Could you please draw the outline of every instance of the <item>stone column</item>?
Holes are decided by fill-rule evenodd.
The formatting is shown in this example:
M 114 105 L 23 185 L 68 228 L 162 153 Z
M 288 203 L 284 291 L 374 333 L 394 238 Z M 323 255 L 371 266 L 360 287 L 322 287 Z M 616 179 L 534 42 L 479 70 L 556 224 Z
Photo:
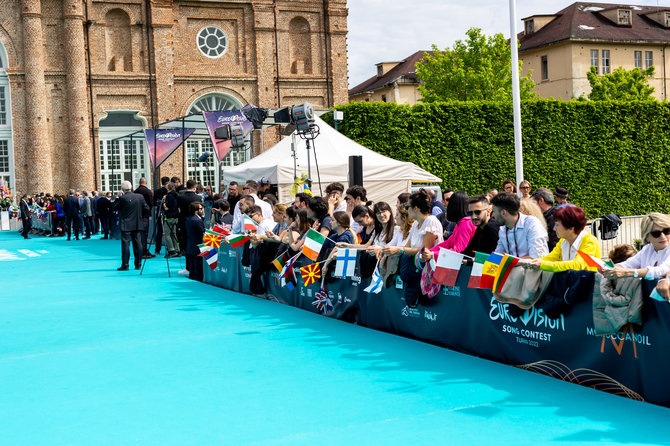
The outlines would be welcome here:
M 69 152 L 69 187 L 79 190 L 90 190 L 95 186 L 94 171 L 94 157 L 91 144 L 90 133 L 90 124 L 87 91 L 87 75 L 85 53 L 85 44 L 83 23 L 84 17 L 82 0 L 64 0 L 64 53 L 66 61 Z
M 256 56 L 257 92 L 258 106 L 268 108 L 278 106 L 276 82 L 276 67 L 274 33 L 274 6 L 270 3 L 255 2 L 253 6 Z M 286 47 L 283 51 L 289 51 Z M 287 105 L 282 103 L 282 106 Z M 267 138 L 268 132 L 265 135 Z
M 49 138 L 47 120 L 46 87 L 44 73 L 44 43 L 42 30 L 41 9 L 40 0 L 22 0 L 23 45 L 25 80 L 25 98 L 26 132 L 28 136 L 25 142 L 26 159 L 27 165 L 25 166 L 28 190 L 23 192 L 31 193 L 38 192 L 53 192 L 52 151 Z

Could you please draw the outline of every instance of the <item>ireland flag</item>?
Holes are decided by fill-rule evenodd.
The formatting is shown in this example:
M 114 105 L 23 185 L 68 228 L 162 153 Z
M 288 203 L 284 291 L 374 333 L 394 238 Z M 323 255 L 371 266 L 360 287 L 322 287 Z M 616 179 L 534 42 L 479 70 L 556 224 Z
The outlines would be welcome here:
M 604 261 L 599 258 L 595 257 L 591 255 L 578 250 L 578 253 L 589 267 L 595 268 L 601 271 L 614 268 L 614 264 L 610 261 L 612 260 Z
M 305 242 L 303 246 L 302 253 L 313 261 L 316 261 L 323 245 L 325 241 L 326 237 L 320 233 L 310 228 L 305 237 Z

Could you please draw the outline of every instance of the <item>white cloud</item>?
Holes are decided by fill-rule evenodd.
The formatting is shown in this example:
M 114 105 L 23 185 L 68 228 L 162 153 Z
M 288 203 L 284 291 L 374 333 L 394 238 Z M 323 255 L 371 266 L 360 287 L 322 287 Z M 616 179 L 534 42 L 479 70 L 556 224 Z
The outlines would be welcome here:
M 457 2 L 453 0 L 423 0 L 419 2 L 410 2 L 395 0 L 349 0 L 348 43 L 349 87 L 357 85 L 375 74 L 374 64 L 383 61 L 401 60 L 419 50 L 430 50 L 432 43 L 441 48 L 451 47 L 456 40 L 465 39 L 465 32 L 472 27 L 480 27 L 485 34 L 503 33 L 507 38 L 510 34 L 509 15 L 509 2 L 498 0 L 470 0 L 466 2 Z M 539 2 L 532 0 L 517 0 L 517 31 L 522 29 L 521 18 L 537 14 L 552 14 L 575 2 L 568 0 L 546 0 Z M 657 5 L 657 0 L 641 0 L 634 3 L 641 5 Z

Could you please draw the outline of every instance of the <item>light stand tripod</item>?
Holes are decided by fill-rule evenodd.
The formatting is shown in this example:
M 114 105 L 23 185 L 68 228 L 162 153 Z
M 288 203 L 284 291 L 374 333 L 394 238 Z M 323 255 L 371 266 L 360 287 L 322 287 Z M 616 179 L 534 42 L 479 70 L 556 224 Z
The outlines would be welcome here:
M 150 240 L 147 247 L 147 253 L 151 251 L 151 247 L 154 243 L 156 237 L 158 225 L 163 223 L 165 219 L 163 208 L 163 198 L 156 203 L 156 206 L 154 212 L 154 222 L 151 239 Z M 171 277 L 169 261 L 167 257 L 165 258 L 167 267 L 168 277 Z M 140 275 L 140 277 L 143 273 L 146 262 L 149 258 L 144 258 L 142 264 Z

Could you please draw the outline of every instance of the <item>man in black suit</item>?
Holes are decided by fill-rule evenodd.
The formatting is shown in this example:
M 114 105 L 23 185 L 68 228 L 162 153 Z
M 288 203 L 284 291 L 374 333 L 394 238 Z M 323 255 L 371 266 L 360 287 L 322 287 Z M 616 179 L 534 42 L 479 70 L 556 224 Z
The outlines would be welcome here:
M 23 228 L 21 234 L 25 239 L 29 239 L 28 234 L 32 228 L 31 213 L 28 203 L 29 195 L 24 195 L 20 202 L 20 209 L 21 217 Z
M 132 185 L 129 181 L 123 181 L 122 188 L 119 198 L 114 202 L 113 209 L 119 213 L 119 225 L 122 237 L 121 243 L 122 251 L 122 265 L 117 270 L 126 272 L 129 268 L 129 261 L 130 255 L 129 248 L 132 239 L 135 269 L 140 269 L 143 250 L 141 246 L 141 233 L 144 229 L 143 212 L 149 212 L 149 208 L 143 196 L 131 191 Z
M 67 197 L 64 201 L 64 210 L 66 218 L 67 236 L 67 241 L 71 240 L 71 233 L 74 225 L 75 240 L 79 240 L 80 224 L 79 215 L 80 207 L 78 198 L 75 195 L 75 190 L 70 189 Z
M 196 186 L 196 182 L 193 180 L 188 180 L 186 184 L 186 190 L 184 190 L 178 194 L 177 200 L 179 208 L 178 233 L 177 233 L 180 245 L 182 248 L 187 246 L 185 222 L 189 215 L 189 208 L 191 203 L 196 202 L 202 202 L 202 197 L 195 192 Z M 188 268 L 188 262 L 187 264 L 187 270 Z
M 142 211 L 143 228 L 140 233 L 142 242 L 141 245 L 143 250 L 142 259 L 155 257 L 149 253 L 147 244 L 148 240 L 149 221 L 151 214 L 151 208 L 153 205 L 153 193 L 147 186 L 147 180 L 143 176 L 140 180 L 140 186 L 135 191 L 135 193 L 142 195 L 149 209 Z
M 109 239 L 109 234 L 111 223 L 112 204 L 108 197 L 104 194 L 102 194 L 97 201 L 96 209 L 97 215 L 101 225 L 101 232 L 103 233 L 103 237 L 100 239 Z M 111 197 L 111 192 L 107 194 Z
M 200 252 L 198 245 L 203 243 L 203 238 L 205 230 L 204 223 L 204 219 L 205 213 L 203 204 L 199 202 L 192 202 L 189 206 L 189 217 L 185 223 L 187 239 L 186 259 L 187 267 L 189 271 L 189 278 L 192 280 L 203 281 L 203 259 L 199 257 Z
M 161 188 L 155 189 L 153 193 L 154 197 L 154 205 L 153 209 L 154 219 L 155 224 L 157 224 L 155 240 L 155 255 L 160 254 L 162 248 L 163 230 L 163 226 L 162 222 L 159 217 L 160 211 L 161 200 L 163 200 L 168 193 L 167 189 L 167 185 L 170 181 L 169 177 L 165 176 L 161 178 Z

